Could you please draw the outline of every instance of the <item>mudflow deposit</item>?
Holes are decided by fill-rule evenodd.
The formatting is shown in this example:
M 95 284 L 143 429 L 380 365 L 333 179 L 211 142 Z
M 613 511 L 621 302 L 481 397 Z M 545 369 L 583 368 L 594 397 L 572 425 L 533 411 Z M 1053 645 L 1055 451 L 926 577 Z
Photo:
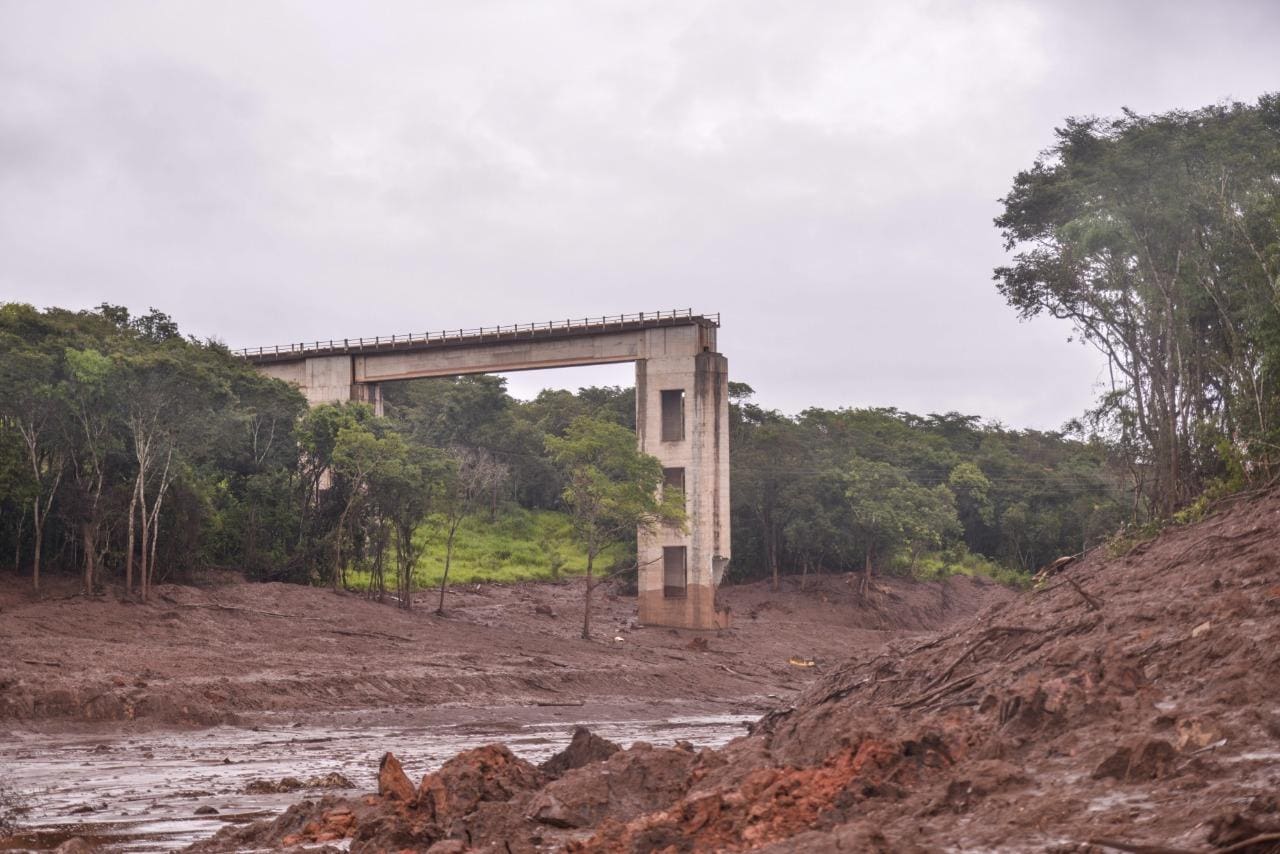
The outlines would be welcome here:
M 1267 852 L 1280 846 L 1280 494 L 1237 501 L 1199 524 L 1173 529 L 1114 558 L 1099 551 L 1060 569 L 1024 595 L 959 578 L 938 586 L 881 580 L 863 601 L 853 579 L 817 578 L 808 591 L 726 588 L 738 626 L 718 636 L 632 627 L 632 600 L 602 596 L 595 643 L 575 640 L 574 585 L 473 589 L 458 596 L 451 618 L 406 613 L 322 591 L 271 585 L 166 587 L 152 604 L 32 601 L 9 590 L 0 622 L 0 649 L 9 663 L 1 707 L 13 734 L 44 726 L 95 727 L 110 750 L 108 734 L 163 722 L 252 722 L 274 709 L 298 722 L 380 706 L 410 721 L 409 703 L 435 703 L 453 722 L 493 719 L 495 703 L 517 724 L 569 712 L 564 722 L 617 719 L 629 704 L 650 714 L 747 711 L 771 704 L 744 735 L 716 749 L 654 739 L 618 745 L 583 728 L 558 755 L 475 742 L 442 763 L 414 754 L 412 729 L 340 771 L 370 791 L 281 795 L 283 812 L 253 823 L 229 824 L 193 850 L 582 852 L 829 851 Z M 815 659 L 812 669 L 788 663 L 795 652 Z M 121 676 L 122 660 L 139 665 L 128 678 Z
M 377 794 L 303 800 L 273 820 L 225 830 L 194 849 L 206 852 L 321 844 L 362 852 L 399 850 L 526 852 L 854 851 L 1263 852 L 1280 849 L 1280 496 L 1272 495 L 1231 507 L 1194 526 L 1171 530 L 1117 558 L 1096 554 L 1062 568 L 1034 592 L 998 601 L 962 625 L 928 639 L 901 639 L 856 654 L 809 685 L 793 702 L 765 714 L 745 736 L 718 750 L 636 743 L 625 750 L 581 730 L 567 750 L 537 767 L 498 744 L 465 751 L 423 777 L 389 753 L 381 759 Z

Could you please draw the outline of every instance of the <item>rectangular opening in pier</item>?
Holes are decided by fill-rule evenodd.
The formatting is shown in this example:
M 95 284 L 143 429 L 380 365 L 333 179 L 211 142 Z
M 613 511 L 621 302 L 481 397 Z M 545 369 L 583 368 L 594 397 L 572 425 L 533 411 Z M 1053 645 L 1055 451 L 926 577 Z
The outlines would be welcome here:
M 685 393 L 683 389 L 661 390 L 661 434 L 662 441 L 680 441 L 685 438 L 684 415 L 684 403 Z
M 664 497 L 672 490 L 678 491 L 680 495 L 680 503 L 682 507 L 686 506 L 685 497 L 685 469 L 682 467 L 663 468 L 663 491 Z
M 687 548 L 683 546 L 669 546 L 663 548 L 664 574 L 664 598 L 685 598 L 687 587 Z

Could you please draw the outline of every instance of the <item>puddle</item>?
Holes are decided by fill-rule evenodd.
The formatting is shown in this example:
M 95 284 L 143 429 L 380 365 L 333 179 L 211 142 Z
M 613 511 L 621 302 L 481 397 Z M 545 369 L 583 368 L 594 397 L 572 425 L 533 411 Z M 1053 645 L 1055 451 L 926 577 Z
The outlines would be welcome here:
M 261 726 L 254 729 L 223 727 L 198 731 L 158 730 L 113 737 L 108 733 L 10 735 L 0 742 L 0 780 L 26 798 L 32 810 L 22 818 L 23 834 L 0 842 L 0 850 L 28 849 L 47 850 L 76 835 L 109 851 L 169 851 L 209 836 L 229 822 L 246 822 L 278 813 L 309 793 L 244 795 L 244 787 L 254 779 L 307 778 L 339 771 L 361 791 L 375 791 L 377 762 L 384 751 L 394 751 L 414 780 L 460 751 L 499 741 L 530 762 L 542 762 L 567 745 L 577 721 L 561 721 L 520 724 L 498 719 L 461 724 L 399 727 L 354 725 L 323 727 Z M 756 715 L 702 715 L 651 720 L 583 721 L 596 733 L 625 746 L 642 739 L 663 746 L 685 739 L 698 746 L 717 747 L 745 733 L 745 723 L 756 719 Z M 200 807 L 213 807 L 217 815 L 195 815 Z

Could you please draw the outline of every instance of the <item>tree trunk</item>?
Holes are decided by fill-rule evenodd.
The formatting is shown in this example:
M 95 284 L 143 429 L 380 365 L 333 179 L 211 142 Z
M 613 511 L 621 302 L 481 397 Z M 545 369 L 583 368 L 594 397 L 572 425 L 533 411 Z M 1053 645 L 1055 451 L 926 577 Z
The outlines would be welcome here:
M 141 540 L 139 552 L 139 588 L 141 601 L 146 602 L 149 594 L 149 580 L 148 549 L 150 541 L 150 528 L 146 504 L 145 494 L 140 487 L 140 532 Z
M 594 551 L 589 549 L 586 570 L 586 587 L 584 599 L 584 618 L 582 636 L 583 640 L 590 640 L 591 597 L 593 586 L 593 569 Z
M 135 531 L 135 519 L 138 496 L 137 484 L 135 488 L 129 507 L 129 515 L 127 533 L 126 566 L 126 580 L 125 591 L 127 597 L 132 595 L 133 589 L 133 578 Z
M 772 585 L 774 592 L 780 591 L 780 581 L 779 568 L 777 554 L 776 534 L 770 525 L 766 530 L 768 558 L 772 574 Z
M 865 553 L 864 574 L 861 586 L 861 594 L 865 597 L 869 591 L 872 577 L 872 559 L 874 550 L 872 546 L 868 546 Z
M 444 606 L 446 587 L 448 577 L 451 565 L 451 559 L 458 522 L 453 522 L 450 527 L 446 547 L 446 560 L 440 586 L 438 607 L 436 613 L 442 616 L 445 614 Z
M 34 590 L 39 591 L 40 587 L 40 576 L 42 543 L 44 519 L 41 514 L 38 497 L 33 503 L 33 533 L 34 537 L 32 582 Z
M 96 533 L 94 524 L 90 521 L 83 521 L 82 526 L 82 541 L 84 552 L 84 595 L 89 596 L 93 594 L 96 570 Z
M 14 570 L 17 575 L 21 575 L 21 546 L 23 530 L 25 523 L 26 514 L 25 510 L 19 514 L 16 528 L 14 560 Z

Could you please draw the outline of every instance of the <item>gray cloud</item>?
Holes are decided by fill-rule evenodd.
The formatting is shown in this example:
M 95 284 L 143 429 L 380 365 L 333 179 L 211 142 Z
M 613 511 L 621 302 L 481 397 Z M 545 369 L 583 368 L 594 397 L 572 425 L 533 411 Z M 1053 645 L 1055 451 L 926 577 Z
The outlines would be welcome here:
M 0 298 L 81 307 L 105 300 L 171 311 L 186 329 L 240 345 L 681 307 L 723 312 L 722 344 L 736 376 L 756 386 L 763 403 L 794 411 L 808 405 L 894 405 L 920 412 L 959 409 L 1017 424 L 1053 428 L 1088 405 L 1100 376 L 1100 361 L 1055 321 L 1019 322 L 996 294 L 989 275 L 1004 256 L 991 221 L 1015 171 L 1028 166 L 1066 115 L 1193 107 L 1230 97 L 1252 99 L 1276 85 L 1274 51 L 1280 16 L 1271 2 L 685 3 L 256 4 L 83 3 L 0 1 Z M 623 367 L 512 378 L 522 394 L 542 384 L 630 380 Z

